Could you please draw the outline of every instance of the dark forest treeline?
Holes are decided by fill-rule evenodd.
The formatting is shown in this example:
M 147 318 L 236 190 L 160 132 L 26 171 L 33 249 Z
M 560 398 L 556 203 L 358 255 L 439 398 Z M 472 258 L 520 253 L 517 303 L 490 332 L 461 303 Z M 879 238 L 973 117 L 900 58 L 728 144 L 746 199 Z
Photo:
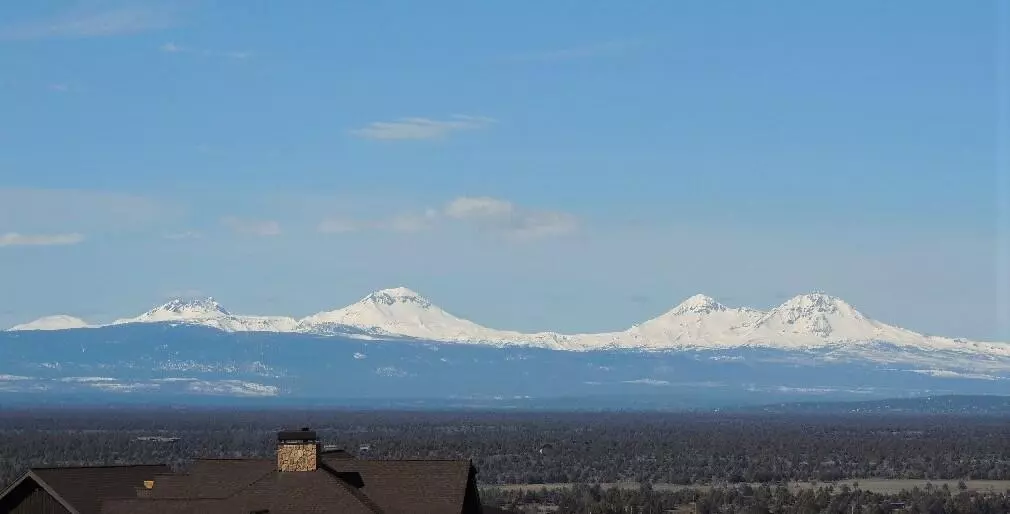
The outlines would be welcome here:
M 755 487 L 750 485 L 671 491 L 655 490 L 645 483 L 640 489 L 602 488 L 598 485 L 579 485 L 569 488 L 553 490 L 508 491 L 494 488 L 484 489 L 482 499 L 486 505 L 494 505 L 511 512 L 538 512 L 537 507 L 546 507 L 559 514 L 662 514 L 673 512 L 708 514 L 713 513 L 741 513 L 750 514 L 783 513 L 810 514 L 820 513 L 839 514 L 880 514 L 897 511 L 915 513 L 1010 513 L 1010 496 L 1005 492 L 982 492 L 931 486 L 915 488 L 895 494 L 879 494 L 845 486 L 837 488 L 831 486 L 795 491 L 783 486 L 763 485 Z
M 195 457 L 272 456 L 275 430 L 310 425 L 328 442 L 357 452 L 364 444 L 371 448 L 360 456 L 371 458 L 471 458 L 478 467 L 483 484 L 538 483 L 606 483 L 624 481 L 682 484 L 805 481 L 827 481 L 849 478 L 958 479 L 1010 479 L 1010 423 L 1001 418 L 933 417 L 821 417 L 675 414 L 417 413 L 302 411 L 122 410 L 83 411 L 0 411 L 0 483 L 7 483 L 31 466 L 77 464 L 144 463 L 166 462 L 178 466 Z M 174 443 L 139 441 L 137 437 L 158 435 L 182 438 Z

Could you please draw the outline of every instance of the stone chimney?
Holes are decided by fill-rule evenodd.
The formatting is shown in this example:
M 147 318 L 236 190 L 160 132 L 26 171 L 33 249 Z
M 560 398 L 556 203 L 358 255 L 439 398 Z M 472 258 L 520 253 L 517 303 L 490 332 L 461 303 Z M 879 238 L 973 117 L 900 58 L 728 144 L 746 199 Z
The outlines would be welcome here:
M 320 444 L 314 431 L 310 431 L 308 427 L 295 431 L 282 431 L 278 433 L 277 460 L 277 470 L 284 472 L 300 472 L 315 471 L 318 465 L 320 450 Z

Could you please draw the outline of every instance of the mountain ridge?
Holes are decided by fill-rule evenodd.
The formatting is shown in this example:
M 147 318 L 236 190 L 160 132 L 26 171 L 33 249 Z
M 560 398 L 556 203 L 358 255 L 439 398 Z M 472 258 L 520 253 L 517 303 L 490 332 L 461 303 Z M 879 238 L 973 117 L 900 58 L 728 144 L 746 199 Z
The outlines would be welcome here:
M 550 331 L 530 333 L 489 328 L 447 312 L 416 291 L 402 286 L 374 291 L 352 304 L 337 309 L 321 311 L 300 319 L 287 316 L 258 316 L 233 314 L 211 297 L 185 300 L 175 299 L 135 317 L 119 319 L 107 325 L 90 325 L 80 318 L 64 315 L 49 316 L 13 327 L 9 330 L 56 330 L 140 323 L 164 323 L 201 325 L 228 332 L 274 332 L 388 338 L 404 338 L 437 342 L 507 346 L 528 346 L 559 350 L 628 349 L 657 350 L 757 347 L 803 350 L 837 347 L 841 350 L 872 350 L 873 343 L 885 343 L 917 350 L 934 350 L 971 354 L 1010 356 L 1010 344 L 930 336 L 870 319 L 840 298 L 818 292 L 797 295 L 768 311 L 742 307 L 728 307 L 704 294 L 693 295 L 666 312 L 622 331 L 568 334 Z

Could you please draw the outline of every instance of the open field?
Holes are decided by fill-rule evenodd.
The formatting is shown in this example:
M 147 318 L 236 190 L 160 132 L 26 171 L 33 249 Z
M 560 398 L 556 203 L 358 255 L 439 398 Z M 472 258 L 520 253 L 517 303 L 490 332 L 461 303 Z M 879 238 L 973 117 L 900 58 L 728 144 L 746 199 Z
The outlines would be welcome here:
M 854 488 L 857 483 L 860 490 L 881 494 L 894 494 L 917 487 L 924 490 L 929 483 L 938 488 L 942 488 L 946 484 L 951 491 L 958 491 L 958 480 L 938 480 L 934 481 L 924 480 L 894 479 L 866 479 L 829 482 L 788 482 L 789 488 L 794 491 L 817 488 L 832 485 L 837 488 L 847 485 Z M 980 491 L 997 492 L 1010 491 L 1010 480 L 970 480 L 965 482 L 968 491 Z M 574 485 L 569 483 L 556 483 L 552 484 L 517 484 L 489 486 L 487 487 L 510 491 L 538 490 L 543 489 L 554 490 L 568 488 Z M 706 491 L 713 487 L 709 485 L 685 485 L 653 483 L 653 489 L 659 491 L 675 491 L 691 489 Z M 635 482 L 619 482 L 615 483 L 600 484 L 602 488 L 608 489 L 616 487 L 626 489 L 637 489 L 640 485 Z M 756 487 L 762 484 L 752 483 L 750 485 Z

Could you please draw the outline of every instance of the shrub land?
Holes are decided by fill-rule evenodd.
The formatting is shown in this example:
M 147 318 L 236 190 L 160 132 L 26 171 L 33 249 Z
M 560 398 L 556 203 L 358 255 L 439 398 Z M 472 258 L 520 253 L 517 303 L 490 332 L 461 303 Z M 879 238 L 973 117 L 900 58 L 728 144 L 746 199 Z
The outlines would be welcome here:
M 999 481 L 1010 480 L 1010 423 L 1003 417 L 937 416 L 855 416 L 621 413 L 571 413 L 381 412 L 177 409 L 29 410 L 0 412 L 0 483 L 9 483 L 30 466 L 166 463 L 179 468 L 195 457 L 267 457 L 272 455 L 277 429 L 311 425 L 328 444 L 345 448 L 363 458 L 471 458 L 479 470 L 478 480 L 485 486 L 510 486 L 486 489 L 486 496 L 508 503 L 523 495 L 537 495 L 538 501 L 561 504 L 561 496 L 604 500 L 647 493 L 653 497 L 668 497 L 678 505 L 743 504 L 757 497 L 799 505 L 832 503 L 840 494 L 886 504 L 902 489 L 939 502 L 962 502 L 966 496 L 983 495 L 996 501 L 1005 489 Z M 584 486 L 576 484 L 630 484 L 626 487 Z M 540 489 L 540 484 L 571 484 Z

